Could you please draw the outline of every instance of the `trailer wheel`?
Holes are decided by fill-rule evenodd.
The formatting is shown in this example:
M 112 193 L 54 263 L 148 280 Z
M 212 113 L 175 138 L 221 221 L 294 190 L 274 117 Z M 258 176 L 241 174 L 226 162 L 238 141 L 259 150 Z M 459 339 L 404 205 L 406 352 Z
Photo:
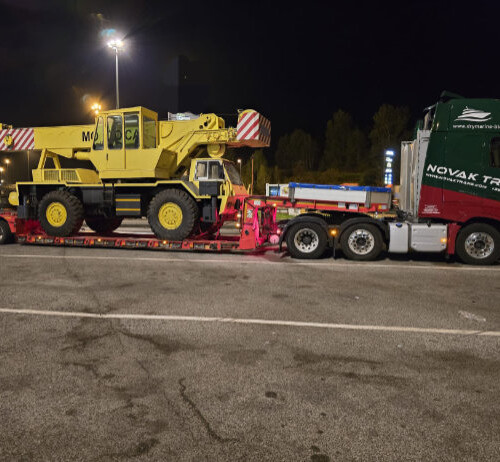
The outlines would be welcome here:
M 10 229 L 9 225 L 5 220 L 1 219 L 0 220 L 0 245 L 6 244 L 12 241 L 13 239 L 13 235 Z
M 84 209 L 80 200 L 72 194 L 66 191 L 61 190 L 48 192 L 40 201 L 38 214 L 40 223 L 45 232 L 51 236 L 66 237 L 78 232 L 83 222 Z
M 183 191 L 175 189 L 168 189 L 160 192 L 154 196 L 149 205 L 147 215 L 150 226 L 154 233 L 159 239 L 172 240 L 182 240 L 189 236 L 193 230 L 195 223 L 198 218 L 199 211 L 196 203 L 193 198 Z
M 99 234 L 109 234 L 116 230 L 121 224 L 124 218 L 120 217 L 107 218 L 102 216 L 88 216 L 84 218 L 88 227 L 92 230 Z
M 350 226 L 342 232 L 340 239 L 341 248 L 345 256 L 350 260 L 365 261 L 375 260 L 381 253 L 383 246 L 383 239 L 380 231 L 375 225 L 369 224 L 361 223 Z
M 291 227 L 287 232 L 286 237 L 287 248 L 291 256 L 298 259 L 315 259 L 321 257 L 325 252 L 327 244 L 327 236 L 325 231 L 319 224 L 311 222 L 301 222 L 293 225 Z
M 494 227 L 488 224 L 478 223 L 474 223 L 463 228 L 459 233 L 456 242 L 456 251 L 460 259 L 465 263 L 477 265 L 487 265 L 492 264 L 500 258 L 500 232 Z

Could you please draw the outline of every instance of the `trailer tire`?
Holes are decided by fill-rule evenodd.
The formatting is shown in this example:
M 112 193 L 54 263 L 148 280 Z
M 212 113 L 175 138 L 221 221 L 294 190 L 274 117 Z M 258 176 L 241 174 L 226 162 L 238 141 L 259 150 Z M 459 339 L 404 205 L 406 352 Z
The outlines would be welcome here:
M 147 215 L 150 226 L 154 233 L 159 239 L 172 240 L 182 240 L 188 237 L 192 232 L 199 215 L 199 211 L 196 203 L 193 198 L 184 191 L 175 189 L 167 189 L 160 192 L 154 196 L 149 205 Z
M 13 235 L 10 229 L 10 227 L 6 220 L 0 219 L 0 245 L 6 244 L 13 241 Z
M 45 194 L 40 202 L 38 213 L 40 223 L 43 229 L 48 235 L 62 237 L 66 237 L 78 232 L 82 226 L 84 211 L 81 201 L 75 196 L 67 191 L 57 190 Z
M 99 234 L 109 234 L 119 228 L 123 220 L 123 217 L 116 217 L 108 218 L 101 216 L 88 216 L 84 218 L 88 227 L 95 232 Z
M 483 223 L 474 223 L 464 227 L 459 233 L 456 242 L 456 252 L 462 262 L 469 264 L 478 265 L 489 265 L 495 263 L 500 257 L 500 233 L 496 228 L 491 225 Z
M 317 223 L 304 221 L 292 225 L 286 234 L 286 242 L 288 251 L 293 258 L 302 259 L 316 259 L 321 257 L 325 252 L 328 241 L 325 230 Z
M 372 224 L 364 223 L 359 223 L 350 226 L 343 231 L 340 237 L 340 245 L 345 257 L 351 260 L 362 261 L 368 261 L 375 260 L 380 254 L 383 248 L 383 237 L 378 227 Z

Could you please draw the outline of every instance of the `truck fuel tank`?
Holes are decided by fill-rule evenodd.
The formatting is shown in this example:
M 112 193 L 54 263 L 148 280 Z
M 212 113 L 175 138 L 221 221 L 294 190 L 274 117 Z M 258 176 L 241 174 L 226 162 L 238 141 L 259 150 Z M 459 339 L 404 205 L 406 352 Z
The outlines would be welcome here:
M 411 223 L 407 222 L 394 222 L 389 224 L 389 244 L 388 253 L 406 253 L 410 250 L 421 252 L 440 252 L 446 249 L 447 245 L 447 225 L 443 224 Z

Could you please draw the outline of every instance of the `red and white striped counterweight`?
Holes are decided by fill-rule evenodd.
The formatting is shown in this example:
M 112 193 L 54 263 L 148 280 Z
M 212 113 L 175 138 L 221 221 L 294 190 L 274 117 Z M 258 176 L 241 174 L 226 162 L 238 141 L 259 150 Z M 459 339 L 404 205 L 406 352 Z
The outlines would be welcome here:
M 34 149 L 34 128 L 18 128 L 14 129 L 12 128 L 10 129 L 4 129 L 0 130 L 0 151 L 15 151 L 30 150 Z
M 237 128 L 237 140 L 239 141 L 239 145 L 243 144 L 252 147 L 269 147 L 271 138 L 271 124 L 269 120 L 264 117 L 258 112 L 254 110 L 245 110 L 239 114 Z

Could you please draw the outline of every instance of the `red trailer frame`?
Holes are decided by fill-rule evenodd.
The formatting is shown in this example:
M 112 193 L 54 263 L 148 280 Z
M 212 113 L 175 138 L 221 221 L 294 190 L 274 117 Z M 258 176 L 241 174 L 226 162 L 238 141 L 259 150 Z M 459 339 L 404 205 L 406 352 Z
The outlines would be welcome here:
M 248 196 L 243 202 L 241 210 L 237 215 L 236 227 L 240 229 L 240 234 L 236 236 L 221 236 L 218 228 L 213 235 L 202 234 L 180 241 L 171 241 L 158 239 L 154 236 L 115 233 L 104 236 L 92 232 L 82 233 L 67 237 L 60 237 L 50 236 L 45 233 L 37 220 L 18 219 L 15 210 L 0 210 L 0 220 L 4 220 L 8 223 L 13 236 L 18 243 L 27 244 L 86 247 L 163 250 L 206 251 L 219 252 L 229 251 L 250 251 L 268 250 L 281 243 L 282 228 L 276 220 L 278 208 L 286 208 L 303 209 L 309 212 L 340 212 L 370 215 L 383 212 L 379 203 L 369 207 L 333 202 L 310 200 L 293 200 L 287 197 Z

